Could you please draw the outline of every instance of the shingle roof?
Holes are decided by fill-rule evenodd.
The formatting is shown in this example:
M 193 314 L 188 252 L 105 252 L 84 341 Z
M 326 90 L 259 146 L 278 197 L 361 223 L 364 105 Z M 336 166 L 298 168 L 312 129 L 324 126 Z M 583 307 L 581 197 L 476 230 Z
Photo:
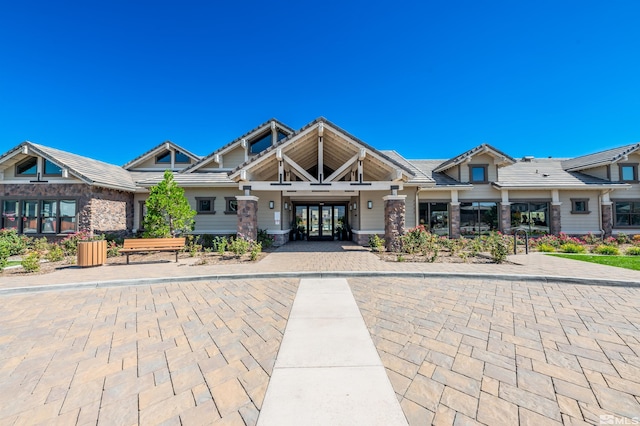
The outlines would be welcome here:
M 369 145 L 323 117 L 319 117 L 306 125 L 294 133 L 276 143 L 238 166 L 230 172 L 230 176 L 234 175 L 254 161 L 276 150 L 288 142 L 295 137 L 311 127 L 319 123 L 326 124 L 364 147 L 370 151 L 375 153 L 389 162 L 403 169 L 411 178 L 413 174 L 411 168 L 406 164 L 399 163 L 385 154 L 381 151 Z
M 176 150 L 180 152 L 185 154 L 190 157 L 196 162 L 201 159 L 201 157 L 188 151 L 180 146 L 170 141 L 165 141 L 154 147 L 130 161 L 121 167 L 126 169 L 157 152 L 164 148 L 168 143 Z
M 189 173 L 193 171 L 198 169 L 202 164 L 207 163 L 211 159 L 217 154 L 225 150 L 233 145 L 238 143 L 242 141 L 242 139 L 249 137 L 253 133 L 254 133 L 262 128 L 269 126 L 271 122 L 275 122 L 277 127 L 285 130 L 291 134 L 295 133 L 295 130 L 284 124 L 274 118 L 273 118 L 259 125 L 242 135 L 232 141 L 217 149 L 210 154 L 203 157 L 196 163 L 188 167 L 181 172 L 185 173 Z M 251 158 L 255 158 L 255 157 L 260 154 L 256 154 Z
M 591 154 L 564 160 L 562 164 L 564 170 L 573 171 L 590 168 L 613 163 L 624 160 L 627 155 L 639 149 L 640 147 L 640 143 L 636 143 Z
M 407 160 L 395 151 L 391 150 L 384 150 L 379 152 L 384 154 L 388 157 L 392 159 L 397 163 L 402 164 L 406 168 L 412 171 L 414 177 L 409 180 L 408 183 L 427 184 L 435 184 L 436 182 L 430 175 L 425 173 L 412 162 Z
M 454 179 L 443 173 L 433 172 L 445 160 L 410 160 L 411 163 L 424 174 L 430 177 L 435 183 L 436 187 L 455 186 L 472 188 L 472 185 L 466 183 L 462 183 Z
M 23 148 L 23 146 L 28 146 L 32 152 L 45 158 L 64 168 L 68 169 L 70 175 L 75 176 L 88 184 L 96 186 L 128 191 L 135 191 L 136 187 L 134 182 L 129 172 L 118 166 L 75 154 L 26 141 L 24 142 L 0 157 L 0 162 L 5 157 Z
M 499 169 L 499 180 L 492 184 L 498 188 L 566 188 L 585 189 L 592 186 L 601 187 L 612 187 L 621 188 L 629 186 L 625 184 L 615 183 L 585 174 L 578 172 L 570 172 L 563 169 L 563 159 L 533 159 L 529 161 L 520 161 L 512 165 L 504 167 Z
M 475 155 L 487 152 L 497 157 L 502 157 L 508 162 L 513 164 L 517 161 L 510 156 L 503 152 L 488 144 L 484 143 L 480 145 L 455 157 L 440 164 L 435 170 L 437 172 L 441 172 L 446 170 L 465 161 L 468 157 L 472 157 Z
M 188 174 L 178 173 L 174 173 L 174 180 L 180 187 L 208 187 L 212 185 L 228 184 L 232 186 L 237 186 L 237 183 L 229 179 L 227 172 L 207 172 L 205 173 L 192 173 Z M 144 187 L 148 187 L 156 185 L 163 180 L 164 174 L 151 176 L 146 179 L 137 180 L 138 185 Z

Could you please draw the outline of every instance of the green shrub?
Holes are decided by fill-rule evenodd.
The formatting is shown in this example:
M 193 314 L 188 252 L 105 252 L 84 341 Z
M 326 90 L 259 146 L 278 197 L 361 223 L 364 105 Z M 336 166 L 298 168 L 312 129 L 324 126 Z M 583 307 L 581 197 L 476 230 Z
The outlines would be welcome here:
M 119 252 L 122 247 L 118 244 L 116 240 L 112 240 L 107 242 L 107 257 L 110 258 L 119 256 Z
M 33 251 L 28 254 L 22 259 L 21 264 L 26 272 L 38 272 L 40 269 L 40 264 L 41 256 L 39 252 Z
M 509 252 L 509 244 L 506 238 L 503 238 L 502 234 L 496 232 L 492 232 L 487 239 L 487 243 L 493 260 L 497 263 L 501 263 L 506 260 Z
M 262 244 L 259 242 L 254 242 L 251 246 L 250 255 L 250 259 L 253 261 L 257 260 L 258 257 L 262 250 Z
M 274 239 L 272 236 L 268 235 L 267 230 L 258 229 L 257 238 L 257 242 L 261 244 L 261 247 L 266 249 L 272 247 L 274 243 Z
M 636 247 L 630 247 L 630 248 L 626 250 L 625 254 L 629 256 L 640 256 L 640 247 L 634 246 Z
M 620 255 L 620 251 L 617 247 L 609 245 L 604 244 L 600 244 L 602 245 L 599 245 L 593 249 L 593 253 L 603 255 Z
M 544 243 L 537 245 L 537 250 L 540 252 L 555 252 L 555 248 L 552 246 L 548 244 Z
M 9 243 L 5 241 L 1 240 L 0 241 L 0 271 L 2 271 L 6 266 L 8 262 L 8 259 L 10 255 Z
M 239 257 L 245 254 L 249 251 L 250 242 L 243 237 L 239 236 L 230 241 L 229 246 L 229 250 Z
M 560 246 L 560 251 L 564 252 L 565 253 L 584 253 L 586 250 L 584 246 L 578 244 L 570 243 L 565 243 Z
M 23 235 L 18 234 L 15 229 L 0 229 L 0 242 L 5 245 L 6 249 L 9 250 L 9 256 L 23 254 L 26 250 L 30 242 L 30 238 Z
M 48 241 L 45 236 L 41 238 L 37 239 L 35 238 L 31 240 L 30 249 L 38 252 L 42 254 L 46 253 L 49 249 L 49 245 Z
M 398 254 L 397 257 L 397 262 L 404 262 L 405 260 L 404 256 L 402 254 Z
M 593 233 L 589 232 L 588 234 L 582 237 L 582 239 L 586 244 L 590 244 L 591 245 L 600 243 L 603 240 L 598 236 L 594 235 Z
M 216 251 L 221 255 L 223 255 L 226 251 L 228 246 L 228 242 L 227 238 L 222 236 L 219 236 L 214 238 L 213 242 L 213 246 Z
M 626 244 L 630 242 L 632 240 L 627 235 L 621 232 L 617 234 L 615 238 L 618 244 Z
M 381 238 L 376 234 L 375 234 L 369 237 L 369 245 L 374 251 L 381 252 L 385 251 L 385 240 Z
M 48 250 L 45 255 L 45 259 L 48 261 L 52 262 L 56 262 L 60 261 L 64 259 L 64 250 L 57 244 L 50 244 Z

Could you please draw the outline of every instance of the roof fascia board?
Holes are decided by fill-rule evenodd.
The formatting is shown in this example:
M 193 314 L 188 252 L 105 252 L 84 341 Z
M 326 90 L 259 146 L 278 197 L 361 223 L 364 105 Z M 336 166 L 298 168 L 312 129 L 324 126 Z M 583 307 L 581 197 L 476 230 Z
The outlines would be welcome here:
M 264 151 L 264 155 L 261 155 L 242 164 L 237 167 L 235 172 L 229 175 L 229 178 L 233 180 L 235 178 L 240 174 L 241 170 L 245 169 L 250 166 L 254 166 L 259 164 L 272 156 L 275 156 L 277 151 L 275 148 L 281 149 L 285 148 L 289 145 L 294 143 L 314 130 L 317 129 L 319 123 L 315 123 L 315 124 L 311 126 L 299 133 L 291 136 L 277 144 L 270 147 Z
M 560 185 L 556 186 L 552 185 L 548 185 L 544 186 L 540 185 L 533 185 L 528 186 L 520 185 L 516 185 L 512 186 L 508 185 L 501 185 L 497 183 L 493 183 L 492 185 L 495 189 L 506 190 L 545 190 L 549 189 L 558 190 L 583 190 L 606 189 L 630 189 L 631 185 L 626 183 L 622 184 L 594 184 L 572 185 Z
M 173 150 L 178 151 L 187 155 L 196 162 L 200 161 L 200 157 L 199 157 L 176 144 L 170 141 L 165 141 L 145 153 L 134 159 L 122 166 L 122 168 L 128 170 L 145 161 L 157 154 L 164 149 L 166 149 L 167 145 L 170 145 Z
M 512 164 L 516 164 L 516 160 L 505 153 L 500 151 L 488 144 L 482 144 L 453 158 L 444 162 L 444 163 L 434 169 L 433 172 L 439 173 L 461 164 L 474 156 L 486 153 L 495 158 L 504 158 L 508 162 Z

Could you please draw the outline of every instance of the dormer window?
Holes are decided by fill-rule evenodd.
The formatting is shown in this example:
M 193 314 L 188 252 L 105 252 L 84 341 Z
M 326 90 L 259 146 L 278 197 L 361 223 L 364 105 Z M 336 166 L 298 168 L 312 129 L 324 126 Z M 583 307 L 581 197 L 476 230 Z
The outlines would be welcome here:
M 250 152 L 255 154 L 263 151 L 268 148 L 272 145 L 272 134 L 273 133 L 269 132 L 263 135 L 250 142 Z M 277 142 L 287 137 L 287 135 L 279 131 L 277 133 Z
M 159 164 L 170 164 L 171 162 L 171 152 L 169 151 L 166 152 L 157 156 L 156 157 L 156 163 Z
M 470 182 L 475 183 L 488 183 L 488 165 L 470 165 L 469 168 Z
M 17 164 L 16 169 L 16 176 L 36 176 L 37 172 L 37 157 L 30 157 Z
M 175 163 L 178 164 L 188 164 L 191 162 L 189 157 L 185 154 L 179 151 L 176 151 L 175 154 Z
M 638 164 L 619 164 L 620 179 L 621 181 L 630 182 L 638 182 Z
M 44 160 L 44 175 L 47 176 L 60 176 L 62 175 L 62 171 L 61 167 L 58 166 L 48 160 Z

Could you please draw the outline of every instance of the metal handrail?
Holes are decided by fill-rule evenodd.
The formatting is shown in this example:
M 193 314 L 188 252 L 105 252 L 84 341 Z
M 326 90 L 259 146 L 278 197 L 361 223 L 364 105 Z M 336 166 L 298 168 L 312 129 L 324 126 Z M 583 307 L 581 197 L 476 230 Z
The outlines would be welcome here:
M 528 233 L 526 230 L 522 229 L 518 229 L 513 232 L 514 240 L 514 255 L 517 254 L 517 239 L 518 233 L 523 233 L 525 238 L 525 254 L 529 254 L 529 248 Z

